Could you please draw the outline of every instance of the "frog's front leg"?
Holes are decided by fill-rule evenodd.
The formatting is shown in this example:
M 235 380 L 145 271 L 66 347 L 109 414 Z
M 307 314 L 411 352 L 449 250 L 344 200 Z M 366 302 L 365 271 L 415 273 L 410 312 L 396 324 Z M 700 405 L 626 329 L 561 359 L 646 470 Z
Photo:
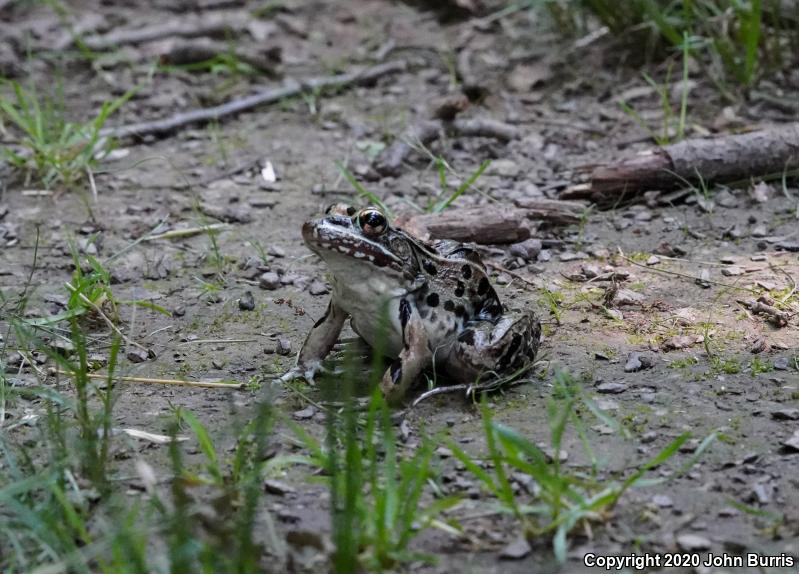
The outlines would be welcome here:
M 393 403 L 401 401 L 410 386 L 418 377 L 424 369 L 431 365 L 433 357 L 428 345 L 428 337 L 422 320 L 416 308 L 405 299 L 401 299 L 399 306 L 399 319 L 402 331 L 403 347 L 398 356 L 384 375 L 381 382 L 381 389 L 388 402 Z
M 314 375 L 319 368 L 322 360 L 327 356 L 335 344 L 340 334 L 348 314 L 331 300 L 323 317 L 316 322 L 306 338 L 298 354 L 295 367 L 281 377 L 284 381 L 302 377 L 309 381 L 313 380 Z

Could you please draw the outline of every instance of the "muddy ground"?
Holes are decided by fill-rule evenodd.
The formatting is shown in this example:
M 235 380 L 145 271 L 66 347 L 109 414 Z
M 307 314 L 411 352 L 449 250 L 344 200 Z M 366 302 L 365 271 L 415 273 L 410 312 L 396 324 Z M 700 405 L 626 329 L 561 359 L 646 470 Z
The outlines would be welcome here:
M 491 167 L 455 205 L 506 205 L 522 197 L 550 197 L 584 177 L 584 168 L 652 145 L 647 133 L 615 103 L 623 97 L 657 130 L 664 118 L 660 102 L 621 47 L 605 40 L 577 46 L 523 11 L 496 19 L 444 21 L 419 6 L 385 0 L 285 2 L 227 40 L 238 50 L 275 49 L 275 76 L 301 78 L 324 75 L 383 59 L 406 58 L 409 69 L 366 86 L 286 100 L 210 124 L 188 126 L 164 137 L 123 140 L 94 176 L 96 198 L 86 183 L 71 192 L 43 192 L 6 166 L 2 172 L 0 284 L 6 297 L 20 292 L 32 267 L 38 228 L 38 252 L 28 316 L 39 317 L 62 312 L 71 271 L 70 241 L 104 260 L 147 234 L 223 221 L 229 225 L 213 237 L 207 234 L 140 242 L 108 264 L 119 301 L 147 300 L 171 312 L 171 316 L 122 304 L 121 327 L 129 337 L 155 352 L 156 359 L 126 356 L 122 371 L 134 376 L 232 380 L 249 383 L 243 391 L 121 384 L 113 425 L 165 433 L 175 404 L 193 410 L 217 437 L 230 437 L 232 413 L 244 418 L 275 375 L 284 372 L 328 300 L 324 265 L 301 243 L 300 224 L 334 201 L 362 203 L 335 165 L 343 162 L 395 211 L 425 208 L 440 192 L 439 175 L 428 155 L 414 152 L 397 177 L 380 177 L 370 164 L 375 154 L 428 109 L 429 101 L 458 90 L 452 66 L 460 49 L 473 49 L 472 67 L 489 94 L 462 114 L 499 119 L 519 127 L 523 137 L 507 143 L 488 138 L 448 137 L 429 146 L 454 169 L 453 188 L 489 158 Z M 587 431 L 604 476 L 632 470 L 688 429 L 697 441 L 717 430 L 718 438 L 687 475 L 658 486 L 630 491 L 609 516 L 572 536 L 568 564 L 558 567 L 546 539 L 513 561 L 500 555 L 518 536 L 512 521 L 484 511 L 491 503 L 443 450 L 436 454 L 446 491 L 465 495 L 465 503 L 450 515 L 463 519 L 464 536 L 427 533 L 414 544 L 438 557 L 436 566 L 408 565 L 423 571 L 577 572 L 585 553 L 668 552 L 708 547 L 713 552 L 799 555 L 799 452 L 781 444 L 799 429 L 798 253 L 775 247 L 797 245 L 799 189 L 776 183 L 694 193 L 667 203 L 655 192 L 643 203 L 590 213 L 582 223 L 566 227 L 542 225 L 533 235 L 546 241 L 540 254 L 496 245 L 487 260 L 514 272 L 493 274 L 501 299 L 510 306 L 536 309 L 546 326 L 539 375 L 490 399 L 498 419 L 539 443 L 550 442 L 546 410 L 555 369 L 567 369 L 580 380 L 585 392 L 631 432 L 627 440 L 595 420 Z M 124 47 L 89 64 L 76 50 L 46 51 L 66 35 L 62 21 L 45 7 L 17 6 L 2 15 L 1 26 L 33 54 L 13 61 L 14 73 L 43 87 L 58 85 L 72 117 L 91 118 L 100 104 L 139 84 L 140 90 L 108 123 L 115 125 L 155 118 L 249 94 L 254 85 L 275 85 L 281 80 L 259 73 L 152 69 L 162 47 L 154 42 Z M 789 118 L 762 103 L 725 103 L 699 73 L 694 74 L 688 101 L 688 136 L 769 125 Z M 474 454 L 483 453 L 482 422 L 474 405 L 457 394 L 429 398 L 407 413 L 410 445 L 424 433 L 445 432 Z M 171 2 L 116 3 L 71 2 L 70 11 L 83 36 L 185 18 Z M 326 490 L 294 468 L 285 477 L 297 490 L 267 498 L 281 531 L 328 531 Z M 325 432 L 318 387 L 274 387 L 280 407 L 319 437 Z M 740 304 L 768 291 L 795 316 L 778 328 Z M 158 473 L 167 473 L 164 447 L 120 440 L 117 459 L 146 459 Z M 606 282 L 585 280 L 606 267 L 628 276 L 608 311 L 602 305 Z M 11 351 L 4 360 L 19 385 L 33 382 L 33 371 Z M 567 465 L 579 470 L 589 462 L 574 433 L 566 438 Z M 197 13 L 245 13 L 257 3 L 210 3 Z M 42 409 L 38 402 L 19 401 L 7 412 L 8 422 Z M 96 352 L 107 352 L 108 332 L 97 330 Z M 667 467 L 677 468 L 692 456 L 686 446 Z M 278 181 L 265 181 L 260 170 L 271 161 Z M 242 311 L 239 300 L 250 292 L 254 309 Z M 666 65 L 645 68 L 662 80 Z M 787 75 L 783 88 L 796 87 L 797 75 Z M 291 453 L 291 444 L 277 440 L 277 449 Z M 196 446 L 185 447 L 201 461 Z

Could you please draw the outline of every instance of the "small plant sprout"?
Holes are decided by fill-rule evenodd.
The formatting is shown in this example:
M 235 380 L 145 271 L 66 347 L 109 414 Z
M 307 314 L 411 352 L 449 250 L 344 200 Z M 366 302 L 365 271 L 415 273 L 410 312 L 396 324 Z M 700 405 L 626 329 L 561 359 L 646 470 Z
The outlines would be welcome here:
M 133 89 L 113 101 L 103 103 L 95 118 L 85 123 L 77 123 L 67 119 L 61 105 L 50 98 L 42 96 L 33 86 L 25 88 L 18 82 L 5 83 L 11 88 L 13 98 L 0 96 L 0 119 L 5 118 L 18 134 L 17 146 L 5 146 L 3 150 L 9 162 L 14 166 L 26 172 L 28 179 L 34 178 L 46 188 L 61 186 L 67 189 L 73 189 L 79 181 L 90 174 L 100 159 L 111 150 L 112 142 L 102 135 L 102 130 L 109 117 L 126 103 L 138 89 Z

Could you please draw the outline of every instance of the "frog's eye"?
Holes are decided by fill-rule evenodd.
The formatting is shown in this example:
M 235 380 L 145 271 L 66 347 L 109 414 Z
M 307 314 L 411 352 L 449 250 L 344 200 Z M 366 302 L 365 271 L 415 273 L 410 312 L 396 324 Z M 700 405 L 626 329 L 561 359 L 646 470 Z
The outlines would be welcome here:
M 384 215 L 378 210 L 374 208 L 366 208 L 359 213 L 357 218 L 358 224 L 364 233 L 366 235 L 375 237 L 380 235 L 385 232 L 388 227 L 388 223 Z

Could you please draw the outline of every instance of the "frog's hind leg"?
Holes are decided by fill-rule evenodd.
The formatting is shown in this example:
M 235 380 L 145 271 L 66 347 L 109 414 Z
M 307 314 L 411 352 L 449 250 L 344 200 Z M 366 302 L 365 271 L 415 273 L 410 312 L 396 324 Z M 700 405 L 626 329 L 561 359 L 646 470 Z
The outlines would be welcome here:
M 298 354 L 296 366 L 282 377 L 285 380 L 301 376 L 310 381 L 318 369 L 323 359 L 328 355 L 338 339 L 348 314 L 331 300 L 325 313 L 314 325 L 305 340 Z
M 418 377 L 424 369 L 431 365 L 433 357 L 428 345 L 428 338 L 421 317 L 416 309 L 407 300 L 402 299 L 399 306 L 399 318 L 402 330 L 403 347 L 398 356 L 384 375 L 381 382 L 381 389 L 388 402 L 395 403 L 401 401 L 410 386 Z

